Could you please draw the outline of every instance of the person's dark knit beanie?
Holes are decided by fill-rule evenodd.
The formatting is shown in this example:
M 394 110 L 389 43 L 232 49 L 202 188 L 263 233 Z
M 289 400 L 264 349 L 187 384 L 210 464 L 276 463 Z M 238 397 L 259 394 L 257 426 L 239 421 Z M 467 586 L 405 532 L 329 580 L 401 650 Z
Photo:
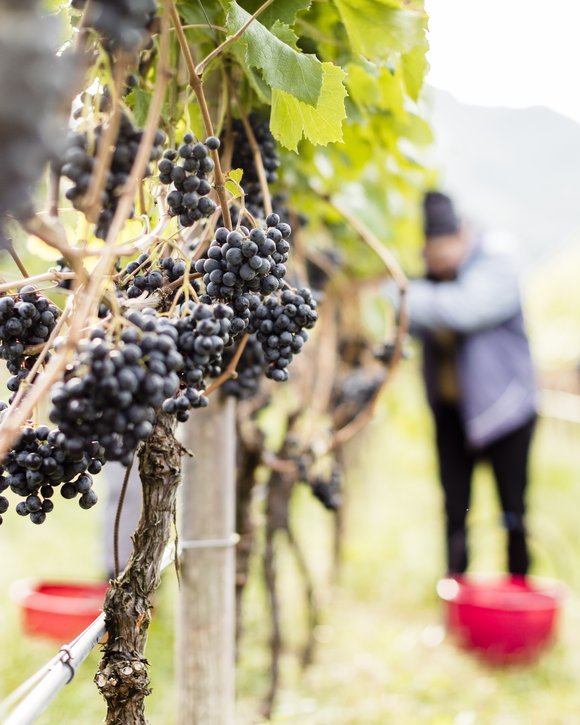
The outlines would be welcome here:
M 451 199 L 446 195 L 440 192 L 427 192 L 423 200 L 424 220 L 424 234 L 427 239 L 434 237 L 453 234 L 457 232 L 459 228 L 459 220 L 455 212 Z

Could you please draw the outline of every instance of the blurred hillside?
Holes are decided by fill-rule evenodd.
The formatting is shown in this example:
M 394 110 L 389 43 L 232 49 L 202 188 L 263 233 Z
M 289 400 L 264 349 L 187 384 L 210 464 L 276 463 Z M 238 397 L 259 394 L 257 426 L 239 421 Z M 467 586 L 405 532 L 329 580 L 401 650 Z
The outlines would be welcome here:
M 512 233 L 519 239 L 526 261 L 532 264 L 563 246 L 580 227 L 580 125 L 546 108 L 540 107 L 516 109 L 464 105 L 446 92 L 431 87 L 429 95 L 436 145 L 435 161 L 442 171 L 442 186 L 456 197 L 460 210 L 487 227 L 498 228 Z

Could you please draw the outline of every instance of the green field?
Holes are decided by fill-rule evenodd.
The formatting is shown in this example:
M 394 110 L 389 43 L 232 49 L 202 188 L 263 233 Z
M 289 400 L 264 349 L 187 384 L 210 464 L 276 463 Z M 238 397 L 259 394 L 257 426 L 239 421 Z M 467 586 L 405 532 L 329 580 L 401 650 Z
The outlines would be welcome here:
M 576 472 L 580 470 L 580 430 L 541 421 L 535 443 L 530 498 L 535 573 L 562 578 L 571 587 L 557 644 L 533 666 L 498 670 L 482 664 L 444 639 L 435 585 L 443 569 L 439 491 L 435 481 L 429 424 L 414 367 L 410 364 L 390 391 L 374 424 L 349 450 L 346 489 L 346 532 L 343 567 L 338 582 L 333 580 L 331 562 L 331 518 L 303 489 L 297 494 L 292 516 L 317 581 L 322 620 L 316 631 L 317 661 L 302 674 L 297 654 L 303 638 L 304 626 L 300 585 L 288 553 L 281 548 L 284 614 L 287 650 L 283 658 L 283 681 L 273 722 L 309 725 L 449 724 L 542 725 L 580 723 L 580 551 Z M 35 527 L 15 516 L 8 516 L 0 532 L 2 645 L 0 656 L 0 696 L 4 696 L 55 653 L 56 645 L 21 635 L 17 608 L 8 595 L 11 582 L 28 577 L 81 579 L 100 576 L 100 507 L 85 512 L 62 502 L 44 526 Z M 240 725 L 262 722 L 257 714 L 267 686 L 268 636 L 265 601 L 259 579 L 261 561 L 254 560 L 254 578 L 246 600 L 244 632 L 238 675 Z M 174 723 L 172 623 L 176 586 L 172 570 L 168 570 L 158 597 L 148 651 L 154 691 L 148 703 L 150 722 L 161 725 Z M 471 513 L 473 570 L 488 571 L 503 566 L 502 541 L 490 472 L 478 471 L 475 503 Z M 105 711 L 92 682 L 99 654 L 94 652 L 72 683 L 63 690 L 38 722 L 44 725 L 99 723 Z

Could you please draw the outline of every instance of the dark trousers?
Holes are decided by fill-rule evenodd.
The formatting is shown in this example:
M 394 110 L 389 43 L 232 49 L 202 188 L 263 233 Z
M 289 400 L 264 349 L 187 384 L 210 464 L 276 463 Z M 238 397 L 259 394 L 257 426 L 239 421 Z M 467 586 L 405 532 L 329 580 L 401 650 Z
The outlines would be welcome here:
M 482 449 L 476 451 L 468 446 L 463 424 L 458 410 L 455 406 L 440 403 L 433 408 L 439 464 L 439 474 L 444 493 L 446 521 L 447 562 L 449 573 L 464 573 L 468 564 L 468 551 L 466 525 L 466 517 L 469 509 L 473 469 L 477 460 L 486 458 L 491 464 L 495 478 L 503 514 L 504 524 L 508 533 L 508 569 L 513 574 L 526 574 L 529 566 L 529 558 L 524 520 L 525 508 L 525 495 L 528 477 L 527 473 L 528 455 L 535 422 L 535 416 L 523 425 Z

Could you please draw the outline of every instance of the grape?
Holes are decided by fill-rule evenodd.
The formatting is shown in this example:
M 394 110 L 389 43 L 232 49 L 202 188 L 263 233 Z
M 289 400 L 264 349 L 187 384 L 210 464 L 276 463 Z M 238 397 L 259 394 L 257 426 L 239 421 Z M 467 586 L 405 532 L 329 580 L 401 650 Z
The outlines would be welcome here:
M 184 360 L 176 348 L 177 332 L 173 322 L 157 315 L 154 310 L 148 309 L 141 312 L 132 312 L 127 316 L 132 327 L 123 330 L 118 341 L 114 343 L 107 340 L 104 330 L 97 328 L 92 334 L 90 340 L 80 344 L 78 354 L 65 373 L 64 380 L 53 388 L 50 418 L 66 436 L 66 444 L 69 450 L 82 451 L 89 441 L 96 440 L 104 448 L 106 460 L 120 460 L 124 465 L 128 465 L 138 444 L 151 435 L 156 413 L 165 399 L 175 393 L 179 385 L 178 371 L 182 369 Z
M 126 183 L 141 142 L 143 131 L 135 127 L 127 115 L 123 112 L 109 172 L 108 172 L 95 231 L 96 237 L 105 238 L 116 210 L 119 198 Z M 89 133 L 70 132 L 68 136 L 66 150 L 55 165 L 57 171 L 71 180 L 74 184 L 67 190 L 66 195 L 76 209 L 85 210 L 86 196 L 91 186 L 98 144 L 89 144 Z M 157 160 L 161 154 L 161 147 L 165 140 L 165 135 L 159 130 L 155 137 L 150 160 Z M 98 141 L 104 133 L 103 125 L 99 123 L 94 130 L 94 135 Z M 151 174 L 149 166 L 146 170 L 145 177 Z
M 61 491 L 64 498 L 75 498 L 81 488 L 85 495 L 92 490 L 92 479 L 87 471 L 97 463 L 101 465 L 104 460 L 104 452 L 97 442 L 89 441 L 80 451 L 74 446 L 70 446 L 65 435 L 57 429 L 51 430 L 45 424 L 35 428 L 25 428 L 16 442 L 5 458 L 0 479 L 0 490 L 10 489 L 12 493 L 25 499 L 16 505 L 16 513 L 22 516 L 29 516 L 33 523 L 42 524 L 55 505 L 50 500 L 54 493 L 54 489 L 62 484 Z M 4 514 L 8 507 L 8 499 L 0 495 L 0 514 Z
M 259 293 L 267 295 L 278 290 L 286 273 L 285 265 L 290 247 L 289 238 L 292 230 L 288 224 L 280 222 L 278 215 L 273 214 L 268 217 L 266 231 L 257 227 L 250 231 L 245 227 L 230 232 L 224 227 L 218 228 L 204 258 L 197 261 L 195 265 L 196 271 L 202 274 L 206 293 L 212 300 L 231 300 L 245 293 Z
M 250 335 L 236 368 L 237 377 L 227 380 L 222 387 L 222 394 L 232 396 L 241 400 L 246 400 L 256 395 L 259 389 L 260 381 L 266 369 L 266 365 L 261 344 L 254 335 Z M 234 354 L 233 350 L 227 350 L 223 358 L 223 366 L 226 367 Z
M 157 3 L 153 0 L 92 0 L 86 19 L 87 25 L 95 29 L 102 37 L 104 47 L 109 50 L 121 48 L 130 52 L 142 48 L 148 39 L 150 30 L 157 10 Z M 86 0 L 72 0 L 72 6 L 77 9 L 84 9 L 86 5 Z
M 172 189 L 167 196 L 170 215 L 179 217 L 180 224 L 185 227 L 192 226 L 195 222 L 212 215 L 216 209 L 216 203 L 207 196 L 212 188 L 208 180 L 208 175 L 214 170 L 214 162 L 210 156 L 211 147 L 219 148 L 219 140 L 214 137 L 209 137 L 206 143 L 195 142 L 191 134 L 185 134 L 183 143 L 177 150 L 171 149 L 167 150 L 158 164 L 159 179 L 162 184 L 171 185 Z
M 329 249 L 324 249 L 319 252 L 323 266 L 319 266 L 315 261 L 309 258 L 306 261 L 306 269 L 309 285 L 313 290 L 320 291 L 324 290 L 333 272 L 342 266 L 344 262 L 343 256 L 339 250 L 333 248 Z
M 372 374 L 365 367 L 353 370 L 337 382 L 332 392 L 331 406 L 334 412 L 334 423 L 336 428 L 340 428 L 352 421 L 373 398 L 384 379 L 384 373 Z
M 373 351 L 374 357 L 385 365 L 389 365 L 391 362 L 395 353 L 396 345 L 394 342 L 386 342 L 381 345 L 381 347 Z
M 146 292 L 151 293 L 167 284 L 175 281 L 195 271 L 194 264 L 183 260 L 170 257 L 165 257 L 155 260 L 151 260 L 148 254 L 144 253 L 138 259 L 128 263 L 122 272 L 122 277 L 118 287 L 125 292 L 129 298 L 137 297 Z M 200 292 L 200 287 L 197 281 L 191 280 L 192 285 L 196 292 Z
M 309 481 L 313 495 L 322 503 L 325 508 L 332 511 L 336 511 L 340 508 L 342 501 L 341 491 L 342 487 L 342 475 L 339 467 L 335 465 L 329 478 L 316 477 Z
M 264 201 L 252 149 L 249 143 L 242 121 L 235 118 L 233 125 L 233 154 L 231 164 L 232 168 L 241 168 L 244 172 L 242 181 L 245 197 L 245 205 L 249 213 L 255 218 L 264 218 Z M 278 176 L 277 171 L 280 163 L 275 140 L 270 131 L 268 122 L 259 118 L 256 114 L 250 114 L 248 119 L 253 131 L 261 156 L 268 184 L 275 182 Z M 232 210 L 232 223 L 237 225 L 239 213 L 235 206 Z
M 313 327 L 317 319 L 316 303 L 310 290 L 305 288 L 294 292 L 288 289 L 284 290 L 279 297 L 272 295 L 258 306 L 250 324 L 249 330 L 255 333 L 257 341 L 261 343 L 265 359 L 267 363 L 266 376 L 276 382 L 285 382 L 288 378 L 288 367 L 294 355 L 299 353 L 309 337 L 305 330 Z
M 180 374 L 183 390 L 176 398 L 172 397 L 164 400 L 163 407 L 166 413 L 175 414 L 180 422 L 187 420 L 190 408 L 206 407 L 208 400 L 202 392 L 206 386 L 205 377 L 218 377 L 222 371 L 222 357 L 224 349 L 231 345 L 230 331 L 234 314 L 229 306 L 222 304 L 214 305 L 189 301 L 178 308 L 178 316 L 172 321 L 177 332 L 177 349 L 184 359 L 184 365 Z
M 69 264 L 65 259 L 61 257 L 56 262 L 56 267 L 57 271 L 62 272 L 71 272 L 72 270 Z M 58 287 L 61 289 L 71 290 L 73 285 L 73 279 L 65 279 L 58 282 Z
M 26 348 L 44 344 L 48 339 L 61 313 L 58 307 L 36 291 L 34 287 L 28 285 L 23 287 L 18 295 L 0 297 L 0 356 L 7 361 L 8 370 L 12 375 L 7 382 L 8 389 L 15 394 L 21 383 L 28 375 L 38 356 L 26 354 Z

